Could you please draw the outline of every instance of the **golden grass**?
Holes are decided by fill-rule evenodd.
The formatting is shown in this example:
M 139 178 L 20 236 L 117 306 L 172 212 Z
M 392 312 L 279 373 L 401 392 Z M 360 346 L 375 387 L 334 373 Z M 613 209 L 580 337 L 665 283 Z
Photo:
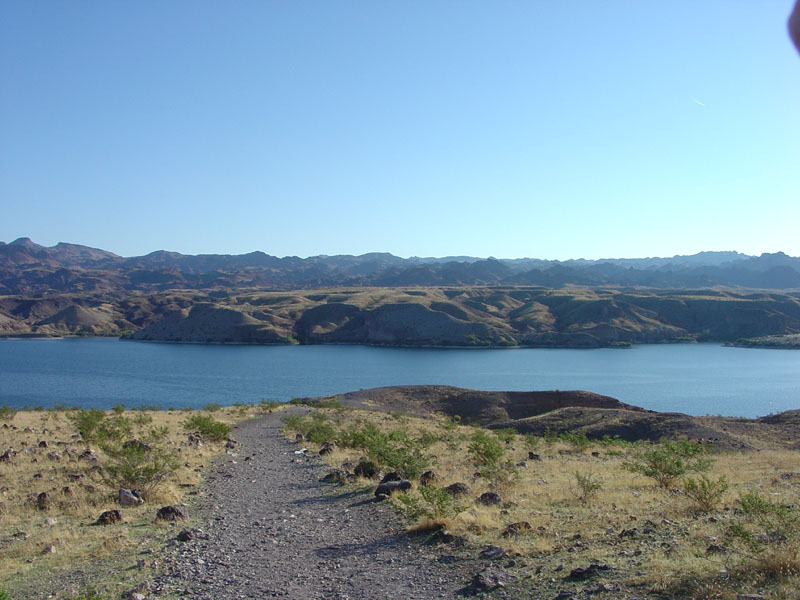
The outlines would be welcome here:
M 435 458 L 432 467 L 440 477 L 439 487 L 462 481 L 470 487 L 470 493 L 463 501 L 467 509 L 442 521 L 448 530 L 476 546 L 499 545 L 510 554 L 519 554 L 531 568 L 522 577 L 537 578 L 532 565 L 563 564 L 565 570 L 599 561 L 616 567 L 615 575 L 627 585 L 657 593 L 683 593 L 698 597 L 735 598 L 736 592 L 766 588 L 779 597 L 800 586 L 799 540 L 789 541 L 775 557 L 765 554 L 760 562 L 741 550 L 719 555 L 705 551 L 711 544 L 730 545 L 725 533 L 736 518 L 739 494 L 755 490 L 777 503 L 796 506 L 800 499 L 800 480 L 785 474 L 798 471 L 800 452 L 788 450 L 722 453 L 714 456 L 709 478 L 724 476 L 730 485 L 717 512 L 700 515 L 690 499 L 680 492 L 660 489 L 653 481 L 622 469 L 628 448 L 593 443 L 583 451 L 561 441 L 549 443 L 543 440 L 535 450 L 543 460 L 528 460 L 528 449 L 520 435 L 507 445 L 507 456 L 514 464 L 522 462 L 515 483 L 500 492 L 504 502 L 501 506 L 482 506 L 473 502 L 481 493 L 492 490 L 488 480 L 476 476 L 476 466 L 471 463 L 467 447 L 475 428 L 449 425 L 444 417 L 423 419 L 371 411 L 342 411 L 322 410 L 339 429 L 358 421 L 373 423 L 385 431 L 404 429 L 412 438 L 434 433 L 437 440 L 425 450 Z M 574 493 L 576 471 L 591 474 L 603 487 L 585 503 L 578 500 Z M 361 452 L 340 448 L 324 460 L 336 468 L 345 461 L 358 462 Z M 531 532 L 515 537 L 502 537 L 507 525 L 527 520 Z M 433 524 L 428 517 L 410 525 L 410 530 L 426 530 Z M 417 482 L 410 494 L 419 497 Z
M 121 413 L 133 423 L 131 438 L 140 438 L 153 427 L 167 427 L 168 433 L 163 442 L 165 448 L 176 453 L 178 467 L 155 490 L 142 506 L 120 508 L 116 502 L 117 489 L 104 480 L 99 470 L 108 459 L 98 444 L 83 442 L 73 424 L 62 411 L 20 411 L 0 424 L 0 454 L 12 447 L 17 453 L 10 461 L 0 461 L 0 576 L 0 589 L 14 590 L 48 574 L 52 576 L 63 570 L 125 554 L 134 565 L 138 556 L 134 550 L 157 549 L 154 540 L 166 532 L 154 524 L 155 510 L 163 505 L 184 503 L 202 481 L 202 473 L 211 459 L 225 452 L 224 442 L 190 443 L 183 424 L 192 411 L 128 411 Z M 215 419 L 229 424 L 261 414 L 261 406 L 222 408 L 211 413 Z M 102 511 L 121 508 L 124 523 L 108 526 L 93 525 Z M 41 509 L 37 504 L 37 497 L 42 491 L 51 494 L 50 506 Z M 80 455 L 88 449 L 95 453 L 96 459 Z M 44 440 L 46 448 L 38 446 Z

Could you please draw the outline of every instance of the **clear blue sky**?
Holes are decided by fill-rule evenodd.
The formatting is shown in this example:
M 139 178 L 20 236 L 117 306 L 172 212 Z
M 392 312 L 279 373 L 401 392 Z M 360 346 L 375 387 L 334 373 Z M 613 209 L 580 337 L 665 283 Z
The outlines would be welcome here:
M 131 256 L 162 248 L 187 253 L 239 253 L 257 250 L 280 256 L 388 251 L 401 256 L 456 255 L 553 258 L 666 256 L 708 250 L 800 253 L 800 57 L 787 38 L 786 22 L 793 0 L 547 1 L 531 2 L 475 1 L 112 1 L 106 2 L 6 0 L 0 4 L 0 241 L 27 235 L 45 246 L 68 240 Z

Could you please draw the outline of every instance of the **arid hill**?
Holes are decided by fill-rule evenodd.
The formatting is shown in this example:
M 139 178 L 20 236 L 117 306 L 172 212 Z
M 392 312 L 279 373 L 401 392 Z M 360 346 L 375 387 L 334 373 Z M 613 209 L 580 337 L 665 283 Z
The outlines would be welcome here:
M 579 348 L 680 341 L 712 341 L 733 342 L 740 339 L 800 333 L 800 299 L 797 295 L 709 290 L 660 292 L 500 287 L 374 288 L 327 289 L 287 292 L 215 292 L 177 291 L 149 294 L 90 294 L 0 298 L 0 335 L 127 335 L 136 340 L 197 342 L 201 343 L 308 344 L 336 343 L 409 346 L 499 347 L 518 346 L 561 347 Z
M 511 427 L 522 433 L 531 433 L 541 437 L 546 433 L 583 432 L 591 439 L 601 439 L 606 436 L 630 440 L 685 439 L 710 442 L 717 449 L 751 449 L 800 448 L 800 409 L 754 419 L 727 417 L 695 417 L 680 413 L 661 413 L 622 403 L 614 398 L 585 391 L 482 391 L 446 386 L 393 386 L 362 390 L 341 395 L 336 398 L 345 406 L 397 412 L 419 416 L 438 414 L 457 416 L 465 423 L 476 423 L 493 429 Z

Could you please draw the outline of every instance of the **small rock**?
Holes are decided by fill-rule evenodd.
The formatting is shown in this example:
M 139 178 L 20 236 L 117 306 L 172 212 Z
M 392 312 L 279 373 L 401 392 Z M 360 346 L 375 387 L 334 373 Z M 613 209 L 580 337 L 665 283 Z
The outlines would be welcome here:
M 503 537 L 517 537 L 531 532 L 532 528 L 529 522 L 525 521 L 522 521 L 510 524 L 509 524 L 505 530 L 502 534 Z
M 193 532 L 184 528 L 176 537 L 177 541 L 186 542 L 191 541 L 194 537 Z
M 455 536 L 451 533 L 445 529 L 440 529 L 431 536 L 430 540 L 432 543 L 443 544 L 449 544 L 455 541 Z
M 421 474 L 420 479 L 420 485 L 425 486 L 429 486 L 439 481 L 439 477 L 434 470 L 427 470 Z
M 95 523 L 98 525 L 108 525 L 118 523 L 122 521 L 122 514 L 120 510 L 115 509 L 102 512 Z
M 479 590 L 490 591 L 501 587 L 505 587 L 506 583 L 515 580 L 515 576 L 509 573 L 503 568 L 497 565 L 490 565 L 474 576 L 472 583 L 472 587 Z
M 171 521 L 182 520 L 186 520 L 188 517 L 182 508 L 174 505 L 170 505 L 160 508 L 155 515 L 157 520 Z
M 341 469 L 332 469 L 324 476 L 320 480 L 320 482 L 327 483 L 335 483 L 344 484 L 350 482 L 354 479 L 352 475 Z
M 540 461 L 541 459 L 540 455 L 531 451 L 529 451 L 528 455 L 528 459 L 531 460 Z
M 356 466 L 354 470 L 355 477 L 361 477 L 369 479 L 375 478 L 379 473 L 378 467 L 373 461 L 361 460 Z
M 572 591 L 568 590 L 561 590 L 555 598 L 555 600 L 566 600 L 574 598 L 576 595 L 576 593 Z
M 731 552 L 728 548 L 722 545 L 716 544 L 710 544 L 706 549 L 706 554 L 721 554 Z
M 529 466 L 528 465 L 527 461 L 523 461 L 525 460 L 517 462 L 515 466 L 524 468 L 525 467 Z
M 591 451 L 591 456 L 596 458 L 600 457 L 600 453 L 597 451 L 593 451 L 592 453 Z
M 610 567 L 606 564 L 601 564 L 593 563 L 588 566 L 576 568 L 571 571 L 568 577 L 569 579 L 578 580 L 585 580 L 598 574 L 602 571 L 610 570 Z
M 374 494 L 377 499 L 386 499 L 394 492 L 400 491 L 404 492 L 411 489 L 412 485 L 410 481 L 406 480 L 399 481 L 393 481 L 380 484 L 376 489 Z
M 120 488 L 118 492 L 118 501 L 121 506 L 125 507 L 142 505 L 144 502 L 140 490 L 131 490 L 123 488 Z
M 37 497 L 36 503 L 38 508 L 41 510 L 46 510 L 52 505 L 52 501 L 51 496 L 49 492 L 41 492 Z
M 228 449 L 234 449 L 236 448 L 236 444 L 235 440 L 229 439 L 226 441 L 225 448 Z
M 301 433 L 297 433 L 295 437 L 295 442 L 300 443 L 301 443 L 307 440 L 305 440 L 305 436 Z
M 336 446 L 335 442 L 327 441 L 322 443 L 319 451 L 319 455 L 322 456 L 332 453 Z
M 53 526 L 57 524 L 57 519 L 53 518 L 47 518 L 44 520 L 44 524 L 47 526 Z
M 39 440 L 38 446 L 39 448 L 43 448 L 45 449 L 49 447 L 47 441 L 43 440 L 41 440 L 40 442 Z
M 132 448 L 142 452 L 146 452 L 150 450 L 150 445 L 138 439 L 132 439 L 126 441 L 122 444 L 122 448 L 126 449 L 130 449 Z
M 28 534 L 26 532 L 22 531 L 17 531 L 19 532 L 16 532 L 11 536 L 17 539 L 23 539 L 23 540 L 28 538 Z
M 475 501 L 486 506 L 490 506 L 502 504 L 502 499 L 498 493 L 494 492 L 486 492 L 479 496 L 478 499 Z
M 503 549 L 499 546 L 489 545 L 484 550 L 480 552 L 479 557 L 486 559 L 505 558 L 507 555 Z
M 44 553 L 47 554 L 55 554 L 56 552 L 56 548 L 54 545 L 50 544 L 51 545 L 46 545 L 44 548 Z
M 470 489 L 466 484 L 459 482 L 450 485 L 444 488 L 448 493 L 454 496 L 465 495 L 469 493 Z
M 388 473 L 381 479 L 380 483 L 385 483 L 393 481 L 399 481 L 403 479 L 397 472 L 393 471 Z

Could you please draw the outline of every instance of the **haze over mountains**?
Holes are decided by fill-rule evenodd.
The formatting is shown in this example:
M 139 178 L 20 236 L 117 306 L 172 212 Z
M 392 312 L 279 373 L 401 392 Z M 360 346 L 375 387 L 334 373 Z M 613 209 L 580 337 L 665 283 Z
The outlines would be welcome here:
M 0 291 L 2 295 L 130 291 L 241 289 L 284 290 L 342 286 L 535 286 L 558 288 L 570 285 L 596 287 L 684 289 L 723 286 L 738 288 L 783 290 L 800 289 L 800 259 L 779 252 L 756 257 L 735 252 L 702 252 L 694 255 L 665 258 L 579 260 L 503 259 L 467 257 L 421 258 L 400 258 L 387 253 L 370 253 L 358 256 L 275 257 L 258 251 L 240 255 L 201 254 L 192 256 L 161 250 L 139 257 L 122 257 L 108 251 L 64 242 L 48 248 L 26 238 L 20 238 L 10 243 L 0 242 Z

